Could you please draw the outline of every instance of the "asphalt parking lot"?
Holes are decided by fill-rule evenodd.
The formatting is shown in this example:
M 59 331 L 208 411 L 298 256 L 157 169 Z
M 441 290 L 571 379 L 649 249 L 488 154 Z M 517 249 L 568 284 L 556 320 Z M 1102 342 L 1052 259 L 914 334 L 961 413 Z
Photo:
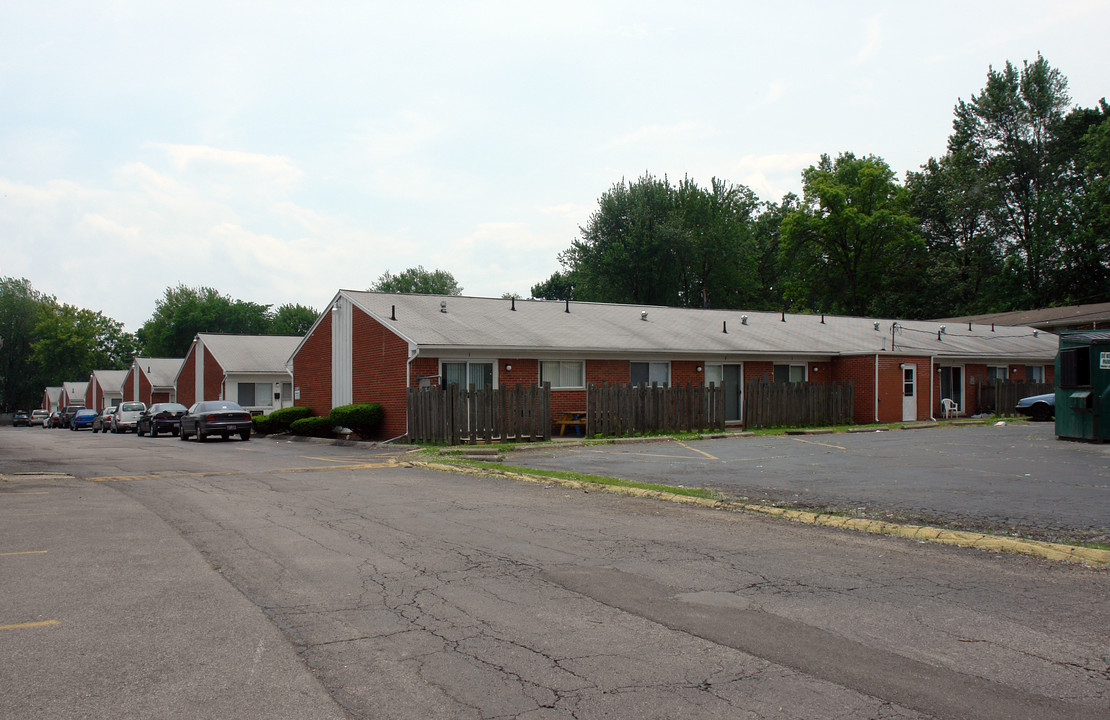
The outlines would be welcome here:
M 824 509 L 887 519 L 1011 533 L 1053 541 L 1110 542 L 1110 445 L 1056 440 L 1052 423 L 1009 423 L 1003 426 L 952 426 L 868 433 L 794 436 L 735 437 L 698 441 L 576 446 L 514 453 L 506 462 L 531 468 L 565 470 L 662 484 L 709 488 L 732 498 L 811 509 Z

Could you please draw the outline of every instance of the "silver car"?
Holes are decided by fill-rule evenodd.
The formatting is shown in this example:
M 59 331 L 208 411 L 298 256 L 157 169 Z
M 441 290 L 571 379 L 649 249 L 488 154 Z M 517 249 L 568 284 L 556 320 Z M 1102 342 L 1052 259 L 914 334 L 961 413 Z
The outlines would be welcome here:
M 146 410 L 146 405 L 142 402 L 133 401 L 131 402 L 123 402 L 117 408 L 111 419 L 111 432 L 116 433 L 135 431 L 137 427 L 137 421 L 142 412 Z

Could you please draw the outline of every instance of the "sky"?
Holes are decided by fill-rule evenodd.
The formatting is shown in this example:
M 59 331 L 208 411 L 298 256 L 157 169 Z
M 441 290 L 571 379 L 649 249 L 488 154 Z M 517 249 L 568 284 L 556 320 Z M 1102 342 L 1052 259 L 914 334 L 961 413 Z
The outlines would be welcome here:
M 421 265 L 450 271 L 468 296 L 522 295 L 560 268 L 557 257 L 579 234 L 608 188 L 648 173 L 708 185 L 714 177 L 751 188 L 765 202 L 779 202 L 787 192 L 801 193 L 801 172 L 824 154 L 879 155 L 901 176 L 944 154 L 956 103 L 982 91 L 989 67 L 1035 60 L 1038 52 L 1068 78 L 1072 104 L 1091 108 L 1110 93 L 1110 3 L 1105 0 L 914 2 L 524 2 L 290 2 L 37 0 L 0 6 L 0 276 L 23 277 L 59 301 L 102 312 L 134 331 L 148 319 L 167 288 L 209 286 L 233 298 L 276 306 L 295 302 L 321 311 L 339 289 L 365 290 L 383 274 Z

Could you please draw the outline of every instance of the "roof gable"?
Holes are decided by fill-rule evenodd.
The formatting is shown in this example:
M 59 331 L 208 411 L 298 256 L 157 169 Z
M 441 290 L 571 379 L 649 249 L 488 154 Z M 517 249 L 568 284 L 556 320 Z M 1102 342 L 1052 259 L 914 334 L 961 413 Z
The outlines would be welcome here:
M 198 337 L 223 369 L 225 373 L 283 373 L 287 371 L 286 362 L 301 340 L 301 336 L 255 335 L 229 335 L 210 333 L 199 333 Z

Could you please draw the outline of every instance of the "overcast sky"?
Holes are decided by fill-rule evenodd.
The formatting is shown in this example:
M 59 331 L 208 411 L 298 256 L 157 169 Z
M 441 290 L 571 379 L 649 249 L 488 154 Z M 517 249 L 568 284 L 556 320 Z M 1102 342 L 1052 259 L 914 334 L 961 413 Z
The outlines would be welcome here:
M 1104 0 L 894 3 L 886 2 L 501 2 L 341 3 L 132 0 L 63 2 L 3 2 L 0 22 L 0 276 L 27 277 L 38 290 L 121 320 L 132 332 L 146 321 L 166 287 L 207 285 L 238 299 L 278 305 L 295 301 L 321 310 L 338 288 L 365 289 L 383 273 L 419 265 L 451 271 L 468 295 L 522 294 L 560 268 L 556 258 L 588 220 L 601 194 L 623 178 L 687 175 L 705 187 L 713 176 L 750 187 L 766 202 L 800 190 L 800 172 L 825 152 L 881 155 L 900 176 L 944 152 L 955 103 L 982 90 L 989 66 L 1035 59 L 1038 51 L 1067 77 L 1073 104 L 1091 107 L 1110 92 L 1110 4 Z

